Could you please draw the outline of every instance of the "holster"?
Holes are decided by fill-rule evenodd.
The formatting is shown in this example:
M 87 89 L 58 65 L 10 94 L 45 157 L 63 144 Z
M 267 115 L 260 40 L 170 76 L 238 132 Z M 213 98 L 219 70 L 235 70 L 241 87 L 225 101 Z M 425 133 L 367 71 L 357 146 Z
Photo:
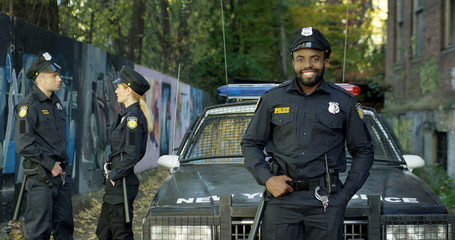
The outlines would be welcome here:
M 37 180 L 43 183 L 48 187 L 50 187 L 53 185 L 46 170 L 42 165 L 26 159 L 23 162 L 24 172 L 27 176 L 28 177 L 33 177 Z
M 272 158 L 268 161 L 269 167 L 271 171 L 274 175 L 277 175 L 279 167 L 279 166 L 276 160 Z M 266 187 L 265 192 L 268 197 L 273 197 L 273 196 L 267 189 Z

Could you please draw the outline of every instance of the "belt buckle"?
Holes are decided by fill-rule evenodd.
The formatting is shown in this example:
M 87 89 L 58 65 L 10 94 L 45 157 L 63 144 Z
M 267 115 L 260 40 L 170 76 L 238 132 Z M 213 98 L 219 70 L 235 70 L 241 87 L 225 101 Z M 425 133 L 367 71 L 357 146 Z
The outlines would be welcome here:
M 308 180 L 298 180 L 294 182 L 295 188 L 294 190 L 297 191 L 308 190 Z M 307 186 L 304 185 L 306 184 Z

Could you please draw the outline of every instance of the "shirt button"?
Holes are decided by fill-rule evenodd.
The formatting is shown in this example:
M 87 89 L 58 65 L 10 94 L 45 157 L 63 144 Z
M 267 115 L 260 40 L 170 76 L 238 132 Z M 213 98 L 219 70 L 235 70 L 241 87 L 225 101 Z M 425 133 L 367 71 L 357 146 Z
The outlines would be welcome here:
M 304 117 L 308 117 L 308 114 L 305 114 Z
M 304 152 L 301 152 L 301 155 L 304 155 Z
M 302 134 L 305 136 L 308 134 L 306 132 Z
M 302 169 L 298 169 L 298 172 L 301 173 L 302 173 Z

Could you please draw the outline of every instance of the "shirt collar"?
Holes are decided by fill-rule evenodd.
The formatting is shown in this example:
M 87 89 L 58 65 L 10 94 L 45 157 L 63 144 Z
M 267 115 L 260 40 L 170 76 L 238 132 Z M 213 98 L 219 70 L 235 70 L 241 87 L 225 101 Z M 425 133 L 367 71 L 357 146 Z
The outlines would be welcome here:
M 295 91 L 303 95 L 306 95 L 301 89 L 299 84 L 297 78 L 293 77 L 295 78 L 292 80 L 290 85 L 288 86 L 287 91 Z M 313 94 L 320 91 L 328 93 L 331 92 L 331 89 L 326 81 L 323 79 L 319 85 L 313 93 Z
M 58 101 L 58 98 L 54 92 L 51 94 L 51 98 L 50 99 L 35 85 L 33 85 L 33 89 L 37 95 L 40 101 L 43 102 L 47 100 L 49 100 L 54 103 Z
M 119 114 L 121 116 L 123 116 L 134 108 L 139 107 L 139 102 L 137 102 L 132 104 L 126 108 L 122 109 Z

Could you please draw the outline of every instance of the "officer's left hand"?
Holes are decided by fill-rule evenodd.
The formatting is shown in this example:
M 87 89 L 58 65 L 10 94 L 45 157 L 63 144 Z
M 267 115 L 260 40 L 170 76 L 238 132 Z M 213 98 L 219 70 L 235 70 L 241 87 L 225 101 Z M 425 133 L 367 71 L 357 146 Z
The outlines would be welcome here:
M 111 180 L 110 181 L 113 187 L 114 185 L 115 187 L 115 182 Z
M 51 172 L 53 177 L 56 177 L 62 174 L 63 174 L 63 170 L 60 165 L 62 163 L 58 162 L 55 162 L 54 166 Z

